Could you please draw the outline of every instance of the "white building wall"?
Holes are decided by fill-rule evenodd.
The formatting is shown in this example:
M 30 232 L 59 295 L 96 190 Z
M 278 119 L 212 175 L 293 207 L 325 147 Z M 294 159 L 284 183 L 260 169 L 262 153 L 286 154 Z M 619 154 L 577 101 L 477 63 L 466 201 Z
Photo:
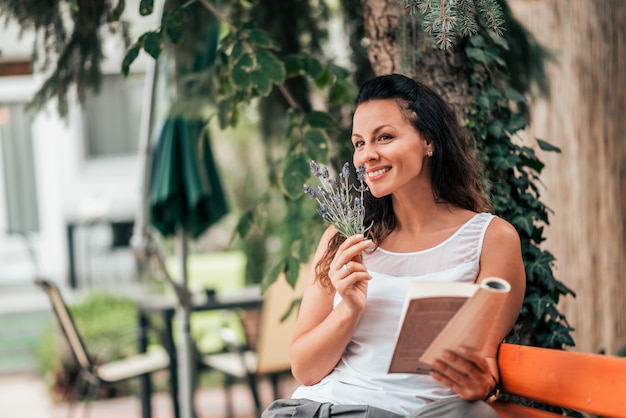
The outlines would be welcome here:
M 140 205 L 142 168 L 139 153 L 123 157 L 94 159 L 85 159 L 82 108 L 76 103 L 71 104 L 68 120 L 61 120 L 56 111 L 56 103 L 50 102 L 45 110 L 37 114 L 32 129 L 37 192 L 40 220 L 40 231 L 31 238 L 39 265 L 39 273 L 62 284 L 68 284 L 68 248 L 66 226 L 68 222 L 88 222 L 97 218 L 120 220 L 132 220 Z M 18 27 L 14 24 L 0 26 L 0 61 L 26 60 L 30 58 L 34 37 L 27 33 L 20 36 Z M 13 102 L 28 103 L 44 78 L 40 74 L 35 76 L 0 77 L 0 103 Z M 113 38 L 107 40 L 103 51 L 108 58 L 103 67 L 105 73 L 119 73 L 124 50 L 121 40 Z M 22 245 L 20 238 L 2 235 L 8 229 L 5 198 L 0 169 L 0 257 L 3 249 Z M 18 266 L 0 265 L 0 286 L 4 276 L 11 276 L 12 280 L 33 280 L 33 267 L 24 260 L 17 260 Z M 111 238 L 106 231 L 100 229 L 100 237 L 89 236 L 78 231 L 76 235 L 76 257 L 79 268 L 81 262 L 80 257 L 86 255 L 84 245 L 102 244 L 106 248 L 106 241 Z M 106 262 L 91 263 L 91 267 L 102 271 L 103 275 L 133 275 L 133 266 L 128 253 L 121 266 Z M 151 60 L 142 53 L 132 67 L 132 71 L 143 71 Z M 143 18 L 140 24 L 135 26 L 135 33 L 151 26 L 151 18 Z M 134 2 L 129 2 L 127 15 L 136 15 Z M 106 273 L 106 269 L 113 269 L 112 274 Z

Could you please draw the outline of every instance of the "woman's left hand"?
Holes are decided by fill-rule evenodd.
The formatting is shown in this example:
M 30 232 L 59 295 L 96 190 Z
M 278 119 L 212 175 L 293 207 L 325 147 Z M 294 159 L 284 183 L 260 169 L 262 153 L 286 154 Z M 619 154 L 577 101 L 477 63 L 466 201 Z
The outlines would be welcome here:
M 483 400 L 494 388 L 494 378 L 490 370 L 487 358 L 479 351 L 461 347 L 456 351 L 446 350 L 441 358 L 436 360 L 432 366 L 433 369 L 430 374 L 434 379 L 456 392 L 462 399 L 469 400 Z

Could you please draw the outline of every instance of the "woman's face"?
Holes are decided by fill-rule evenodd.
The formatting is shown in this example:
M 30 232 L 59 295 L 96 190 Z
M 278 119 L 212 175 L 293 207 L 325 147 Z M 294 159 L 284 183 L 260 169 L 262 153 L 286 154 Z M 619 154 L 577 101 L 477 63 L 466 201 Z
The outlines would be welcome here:
M 395 100 L 385 99 L 368 101 L 359 105 L 356 110 L 353 119 L 352 141 L 354 148 L 353 162 L 356 168 L 363 164 L 366 170 L 366 182 L 373 196 L 378 197 L 405 192 L 410 196 L 422 188 L 430 188 L 430 174 L 426 164 L 427 153 L 433 149 L 405 116 Z

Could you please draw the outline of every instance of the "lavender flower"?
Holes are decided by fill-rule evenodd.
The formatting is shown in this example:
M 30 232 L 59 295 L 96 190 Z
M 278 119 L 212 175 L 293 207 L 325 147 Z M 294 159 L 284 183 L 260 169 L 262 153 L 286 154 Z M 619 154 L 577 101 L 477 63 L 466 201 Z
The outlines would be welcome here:
M 363 234 L 370 228 L 365 228 L 363 224 L 365 212 L 363 204 L 365 169 L 363 165 L 358 168 L 357 173 L 358 186 L 349 184 L 350 167 L 348 161 L 344 164 L 338 178 L 331 178 L 328 168 L 311 160 L 310 165 L 312 175 L 321 182 L 316 189 L 307 184 L 304 185 L 304 193 L 319 203 L 318 214 L 327 222 L 335 226 L 340 233 L 346 237 L 356 234 Z M 353 196 L 355 190 L 357 195 Z

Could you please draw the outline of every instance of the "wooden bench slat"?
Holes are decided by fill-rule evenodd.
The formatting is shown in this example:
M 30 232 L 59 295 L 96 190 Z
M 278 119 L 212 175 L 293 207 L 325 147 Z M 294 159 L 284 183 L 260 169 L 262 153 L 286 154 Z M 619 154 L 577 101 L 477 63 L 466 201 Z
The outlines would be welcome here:
M 624 416 L 626 408 L 626 358 L 593 354 L 588 354 L 509 344 L 501 344 L 498 359 L 502 392 L 572 409 L 602 416 Z

